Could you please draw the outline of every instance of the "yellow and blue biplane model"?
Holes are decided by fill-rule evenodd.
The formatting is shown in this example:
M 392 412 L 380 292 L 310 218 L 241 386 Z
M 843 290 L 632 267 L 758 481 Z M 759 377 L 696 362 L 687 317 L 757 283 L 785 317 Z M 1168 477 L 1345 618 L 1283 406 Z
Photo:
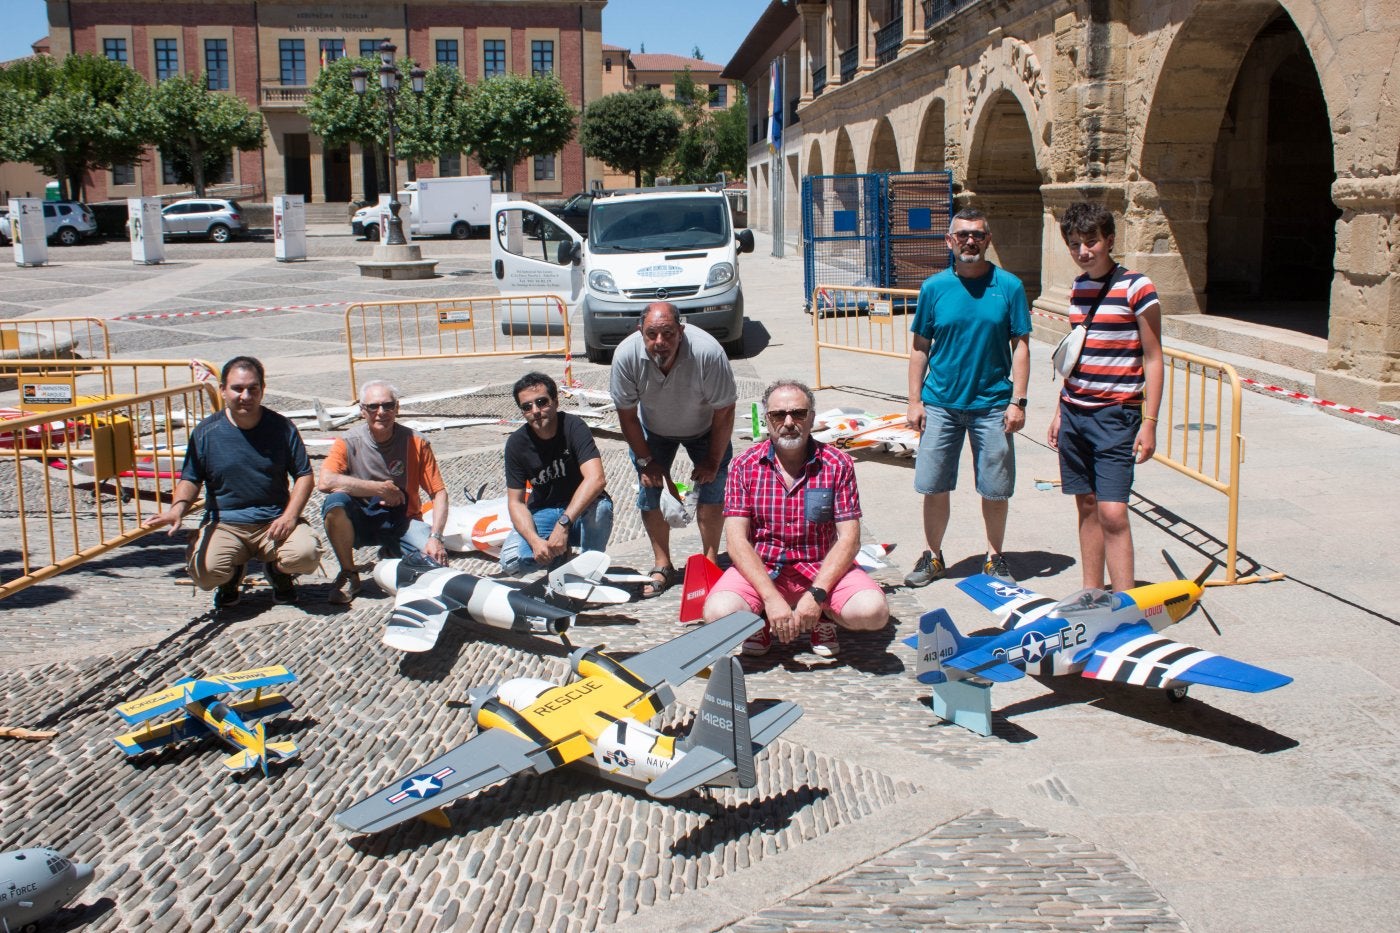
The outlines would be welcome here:
M 458 798 L 527 770 L 540 774 L 571 763 L 591 767 L 601 776 L 664 800 L 703 786 L 755 787 L 754 757 L 802 716 L 800 705 L 782 701 L 750 716 L 740 661 L 728 655 L 763 624 L 758 616 L 741 611 L 694 629 L 622 662 L 592 647 L 575 651 L 570 659 L 576 679 L 562 686 L 534 678 L 514 679 L 472 694 L 472 715 L 481 728 L 477 735 L 335 816 L 338 824 L 357 832 L 377 832 L 417 816 L 442 826 L 448 822 L 440 809 Z M 704 697 L 690 732 L 684 737 L 663 734 L 647 724 L 675 699 L 674 688 L 712 666 Z
M 283 666 L 278 665 L 198 679 L 187 678 L 159 692 L 118 705 L 115 709 L 131 725 L 147 723 L 142 729 L 116 737 L 115 745 L 130 757 L 184 740 L 214 735 L 238 751 L 222 760 L 226 769 L 242 773 L 258 766 L 267 775 L 270 762 L 283 762 L 297 757 L 298 749 L 293 741 L 267 741 L 264 724 L 249 728 L 243 717 L 262 717 L 291 709 L 291 703 L 280 693 L 265 692 L 264 688 L 295 681 L 297 677 Z M 255 690 L 252 697 L 233 703 L 225 703 L 217 698 L 234 691 Z M 149 721 L 179 710 L 184 714 L 179 717 L 154 725 Z

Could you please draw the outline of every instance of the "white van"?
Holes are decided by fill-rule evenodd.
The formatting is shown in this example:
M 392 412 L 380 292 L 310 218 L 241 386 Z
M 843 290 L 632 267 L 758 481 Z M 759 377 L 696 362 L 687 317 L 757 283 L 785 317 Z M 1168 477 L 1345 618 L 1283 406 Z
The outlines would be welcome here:
M 489 229 L 492 194 L 490 176 L 465 176 L 461 177 L 423 178 L 406 184 L 405 190 L 398 192 L 405 234 L 412 237 L 449 236 L 458 239 L 466 239 L 474 233 L 484 235 Z M 352 219 L 352 233 L 357 236 L 365 236 L 372 241 L 380 239 L 388 201 L 388 194 L 381 194 L 379 204 L 359 209 Z
M 710 332 L 732 355 L 742 353 L 744 313 L 737 254 L 754 250 L 751 230 L 735 231 L 730 207 L 720 185 L 642 189 L 611 193 L 593 199 L 586 241 L 555 215 L 527 201 L 498 203 L 493 212 L 492 260 L 495 278 L 502 295 L 556 291 L 580 309 L 587 357 L 591 362 L 606 363 L 619 342 L 635 330 L 642 311 L 651 301 L 666 300 L 676 304 L 685 322 Z M 549 328 L 551 323 L 544 309 L 531 309 L 529 329 Z M 525 326 L 524 320 L 513 320 L 502 328 Z

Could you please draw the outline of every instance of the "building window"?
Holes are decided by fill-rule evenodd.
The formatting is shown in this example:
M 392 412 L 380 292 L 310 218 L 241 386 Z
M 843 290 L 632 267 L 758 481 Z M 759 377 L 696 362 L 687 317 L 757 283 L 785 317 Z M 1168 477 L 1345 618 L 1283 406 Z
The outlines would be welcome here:
M 204 43 L 206 80 L 208 90 L 228 90 L 230 87 L 228 65 L 228 48 L 226 39 L 206 39 Z
M 653 90 L 660 91 L 661 85 L 659 84 L 645 84 L 644 87 L 647 90 Z
M 129 186 L 135 184 L 135 166 L 131 164 L 124 165 L 114 165 L 111 170 L 112 182 L 112 186 Z
M 103 42 L 103 53 L 108 60 L 124 64 L 128 62 L 126 38 L 105 38 Z
M 212 184 L 229 185 L 234 183 L 235 179 L 234 174 L 234 160 L 236 156 L 235 152 L 231 150 L 227 154 L 227 158 L 224 163 L 222 170 L 216 178 L 206 179 L 206 182 Z
M 161 172 L 161 183 L 164 185 L 177 185 L 179 182 L 174 169 L 173 160 L 162 151 L 160 154 Z
M 379 47 L 386 39 L 361 39 L 359 43 L 359 53 L 360 57 L 372 58 L 377 57 Z
M 458 44 L 457 40 L 439 39 L 435 41 L 436 65 L 446 66 L 454 70 L 458 68 L 459 61 Z
M 345 44 L 343 39 L 320 39 L 319 43 L 320 65 L 323 69 L 331 63 L 345 57 Z
M 609 57 L 605 59 L 605 73 L 611 73 L 612 69 L 612 59 Z
M 536 181 L 555 180 L 555 155 L 551 154 L 536 156 L 534 160 L 534 178 Z
M 155 57 L 155 75 L 157 82 L 169 79 L 179 73 L 178 46 L 178 39 L 155 39 L 154 43 Z
M 281 85 L 303 86 L 307 84 L 306 73 L 305 46 L 304 40 L 298 39 L 279 39 L 280 81 Z
M 440 155 L 438 170 L 438 177 L 457 177 L 461 176 L 461 158 L 460 154 Z
M 483 41 L 483 53 L 484 75 L 487 78 L 506 74 L 506 57 L 505 40 L 499 39 L 489 39 Z
M 554 41 L 542 40 L 535 40 L 531 42 L 532 74 L 536 76 L 552 74 L 554 70 Z
M 717 108 L 722 108 L 727 106 L 727 84 L 711 84 L 709 87 L 711 106 Z

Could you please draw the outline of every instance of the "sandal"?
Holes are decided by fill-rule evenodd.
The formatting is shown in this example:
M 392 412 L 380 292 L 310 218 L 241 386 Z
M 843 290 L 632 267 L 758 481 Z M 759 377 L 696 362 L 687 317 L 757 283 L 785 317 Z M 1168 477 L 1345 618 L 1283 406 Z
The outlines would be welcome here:
M 652 582 L 644 585 L 641 595 L 643 599 L 655 598 L 665 592 L 679 581 L 680 575 L 675 566 L 654 566 L 647 574 L 653 578 Z M 648 586 L 651 592 L 646 591 Z M 655 579 L 659 576 L 659 580 Z

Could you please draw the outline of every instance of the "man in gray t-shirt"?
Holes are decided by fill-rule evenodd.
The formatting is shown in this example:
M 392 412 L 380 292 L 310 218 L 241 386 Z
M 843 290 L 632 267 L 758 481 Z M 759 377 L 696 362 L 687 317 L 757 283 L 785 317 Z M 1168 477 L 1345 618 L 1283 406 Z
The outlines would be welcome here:
M 637 330 L 620 344 L 614 354 L 610 389 L 639 477 L 638 507 L 654 551 L 653 582 L 643 595 L 657 596 L 679 579 L 670 555 L 669 527 L 659 509 L 661 488 L 666 484 L 678 447 L 684 446 L 694 465 L 690 479 L 698 491 L 697 517 L 704 554 L 712 561 L 716 559 L 723 525 L 723 506 L 737 393 L 729 360 L 716 340 L 702 330 L 682 324 L 677 306 L 666 301 L 649 303 Z

